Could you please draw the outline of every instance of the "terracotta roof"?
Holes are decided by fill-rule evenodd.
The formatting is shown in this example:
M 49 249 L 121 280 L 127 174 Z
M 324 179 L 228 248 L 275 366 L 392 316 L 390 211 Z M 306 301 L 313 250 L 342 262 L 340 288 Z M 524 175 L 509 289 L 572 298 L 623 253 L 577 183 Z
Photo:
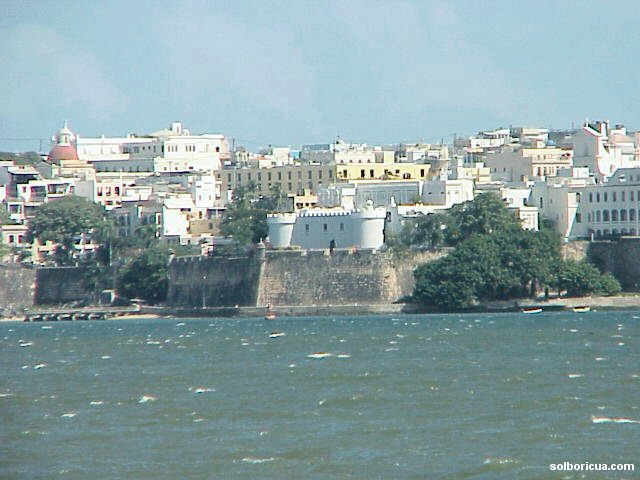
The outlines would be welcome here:
M 53 163 L 59 164 L 61 160 L 78 160 L 78 155 L 76 149 L 73 145 L 55 145 L 50 151 L 48 157 L 49 161 Z

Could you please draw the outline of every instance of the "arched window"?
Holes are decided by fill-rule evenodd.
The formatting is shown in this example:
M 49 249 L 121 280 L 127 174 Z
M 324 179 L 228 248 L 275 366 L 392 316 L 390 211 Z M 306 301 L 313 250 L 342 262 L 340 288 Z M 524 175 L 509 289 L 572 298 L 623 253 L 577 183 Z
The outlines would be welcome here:
M 611 211 L 611 219 L 613 222 L 617 222 L 618 220 L 618 210 L 615 210 L 615 209 Z
M 602 221 L 601 212 L 599 209 L 597 212 L 596 210 L 596 222 L 600 222 Z
M 600 194 L 601 193 L 597 192 L 596 196 L 596 200 L 599 204 L 600 200 Z
M 608 210 L 603 210 L 602 215 L 602 219 L 605 223 L 606 222 L 610 221 L 609 212 Z
M 620 210 L 620 221 L 625 222 L 623 221 L 627 221 L 627 211 L 625 209 L 621 209 L 623 210 Z
M 629 221 L 635 221 L 636 219 L 636 213 L 635 209 L 630 209 L 629 212 Z

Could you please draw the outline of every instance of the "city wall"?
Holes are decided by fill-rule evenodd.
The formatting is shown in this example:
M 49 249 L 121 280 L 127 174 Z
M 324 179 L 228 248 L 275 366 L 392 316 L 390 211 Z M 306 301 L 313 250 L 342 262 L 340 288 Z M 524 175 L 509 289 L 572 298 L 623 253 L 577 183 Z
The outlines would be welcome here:
M 66 304 L 85 301 L 89 298 L 83 284 L 84 276 L 84 270 L 80 267 L 41 267 L 36 270 L 34 301 L 35 305 L 47 305 Z
M 5 316 L 10 317 L 20 313 L 26 308 L 30 308 L 34 302 L 35 277 L 36 269 L 14 264 L 0 264 L 0 317 Z
M 231 257 L 180 257 L 173 259 L 169 266 L 169 287 L 166 303 L 171 306 L 182 307 L 206 307 L 245 306 L 255 306 L 257 301 L 258 289 L 263 262 L 261 254 L 255 253 L 247 256 Z
M 631 237 L 627 238 L 622 237 L 616 241 L 597 241 L 593 242 L 589 245 L 588 254 L 590 260 L 603 271 L 612 273 L 620 282 L 624 290 L 631 291 L 638 291 L 640 288 L 640 238 L 635 238 Z
M 175 259 L 169 266 L 170 278 L 167 305 L 181 307 L 214 307 L 275 305 L 282 306 L 306 306 L 367 304 L 371 305 L 392 303 L 413 292 L 413 270 L 418 264 L 438 258 L 443 253 L 412 253 L 401 256 L 369 251 L 335 250 L 331 255 L 328 251 L 287 250 L 277 251 L 259 250 L 256 254 L 246 257 L 231 258 L 217 257 L 191 257 Z

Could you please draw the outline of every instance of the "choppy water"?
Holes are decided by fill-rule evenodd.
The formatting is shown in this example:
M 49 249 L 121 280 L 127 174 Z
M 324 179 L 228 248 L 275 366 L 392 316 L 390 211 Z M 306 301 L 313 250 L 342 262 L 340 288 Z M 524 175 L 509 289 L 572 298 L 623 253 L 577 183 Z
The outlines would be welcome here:
M 0 479 L 146 479 L 427 478 L 432 479 L 638 478 L 640 472 L 640 387 L 640 312 L 596 313 L 411 316 L 342 318 L 292 318 L 266 322 L 262 319 L 117 321 L 34 324 L 0 323 Z M 573 462 L 636 463 L 635 474 L 561 474 L 549 472 L 549 463 Z

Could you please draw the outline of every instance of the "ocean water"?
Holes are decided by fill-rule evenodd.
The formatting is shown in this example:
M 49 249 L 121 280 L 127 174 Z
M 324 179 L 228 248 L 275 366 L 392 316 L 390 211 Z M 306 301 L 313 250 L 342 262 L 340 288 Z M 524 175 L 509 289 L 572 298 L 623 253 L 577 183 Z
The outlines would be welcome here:
M 324 478 L 459 479 L 640 478 L 640 311 L 599 313 L 485 314 L 355 317 L 284 318 L 271 322 L 260 319 L 176 319 L 0 324 L 0 479 L 291 479 Z M 566 462 L 635 463 L 635 473 L 550 472 L 548 464 Z

